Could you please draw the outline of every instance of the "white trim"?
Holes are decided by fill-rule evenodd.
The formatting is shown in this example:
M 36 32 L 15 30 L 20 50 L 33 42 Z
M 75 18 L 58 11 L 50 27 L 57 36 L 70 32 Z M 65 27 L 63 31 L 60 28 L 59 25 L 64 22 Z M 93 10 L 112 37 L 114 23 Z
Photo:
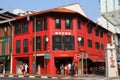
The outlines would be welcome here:
M 35 78 L 35 76 L 29 76 L 29 78 Z
M 36 54 L 36 56 L 44 56 L 46 54 Z M 35 56 L 35 54 L 32 55 Z
M 41 78 L 48 78 L 48 76 L 41 76 Z
M 9 75 L 9 77 L 13 77 L 13 75 Z
M 0 21 L 0 25 L 1 24 L 8 22 L 15 20 L 15 18 L 11 19 Z

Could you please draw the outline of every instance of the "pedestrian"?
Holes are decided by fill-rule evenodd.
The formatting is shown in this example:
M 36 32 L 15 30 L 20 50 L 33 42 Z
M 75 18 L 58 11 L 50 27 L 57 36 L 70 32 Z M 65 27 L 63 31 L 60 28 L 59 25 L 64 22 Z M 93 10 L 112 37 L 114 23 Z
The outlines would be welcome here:
M 63 63 L 60 67 L 61 75 L 64 75 L 64 66 Z
M 66 63 L 65 68 L 65 75 L 69 74 L 68 73 L 68 65 Z
M 3 73 L 4 66 L 5 65 L 1 64 L 1 72 Z
M 25 74 L 29 73 L 28 72 L 28 66 L 26 62 L 25 67 Z
M 19 68 L 20 70 L 20 74 L 22 74 L 23 66 L 21 63 Z
M 71 76 L 74 76 L 74 61 L 71 66 Z
M 0 73 L 2 73 L 2 68 L 0 63 Z
M 68 73 L 70 76 L 71 72 L 71 63 L 69 63 L 68 66 Z
M 23 66 L 22 64 L 23 67 L 22 72 L 23 76 L 25 73 L 25 64 L 23 62 Z

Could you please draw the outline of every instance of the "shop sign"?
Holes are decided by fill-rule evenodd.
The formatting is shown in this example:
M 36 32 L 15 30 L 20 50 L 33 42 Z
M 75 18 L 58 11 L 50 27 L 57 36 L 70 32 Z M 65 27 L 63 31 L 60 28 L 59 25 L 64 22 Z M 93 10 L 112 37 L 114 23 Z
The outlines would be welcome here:
M 50 58 L 50 54 L 48 53 L 44 55 L 45 60 L 46 59 L 49 59 Z
M 0 42 L 4 42 L 9 41 L 9 38 L 8 38 L 4 37 L 6 38 L 2 38 L 1 37 Z

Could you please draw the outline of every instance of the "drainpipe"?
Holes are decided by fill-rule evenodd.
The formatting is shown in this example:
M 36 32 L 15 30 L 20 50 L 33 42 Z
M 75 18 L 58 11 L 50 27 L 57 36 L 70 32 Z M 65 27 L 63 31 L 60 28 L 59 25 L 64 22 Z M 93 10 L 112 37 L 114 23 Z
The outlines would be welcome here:
M 10 57 L 10 74 L 12 74 L 12 51 L 13 47 L 12 49 L 13 45 L 12 47 L 13 39 L 12 41 L 13 37 L 12 28 L 12 24 L 9 20 L 10 30 L 10 36 L 9 45 Z
M 36 17 L 34 17 L 34 72 L 36 75 Z

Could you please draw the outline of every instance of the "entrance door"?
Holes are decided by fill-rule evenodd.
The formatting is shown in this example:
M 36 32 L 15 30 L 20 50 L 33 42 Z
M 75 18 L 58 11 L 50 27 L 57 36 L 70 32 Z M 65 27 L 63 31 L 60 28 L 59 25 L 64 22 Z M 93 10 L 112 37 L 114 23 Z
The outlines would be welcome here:
M 69 63 L 72 63 L 73 59 L 74 58 L 55 58 L 56 73 L 59 74 L 60 72 L 60 67 L 63 63 L 64 66 Z
M 36 69 L 37 73 L 38 74 L 44 74 L 45 72 L 44 61 L 44 57 L 42 56 L 37 56 L 36 59 L 36 67 L 37 71 Z

